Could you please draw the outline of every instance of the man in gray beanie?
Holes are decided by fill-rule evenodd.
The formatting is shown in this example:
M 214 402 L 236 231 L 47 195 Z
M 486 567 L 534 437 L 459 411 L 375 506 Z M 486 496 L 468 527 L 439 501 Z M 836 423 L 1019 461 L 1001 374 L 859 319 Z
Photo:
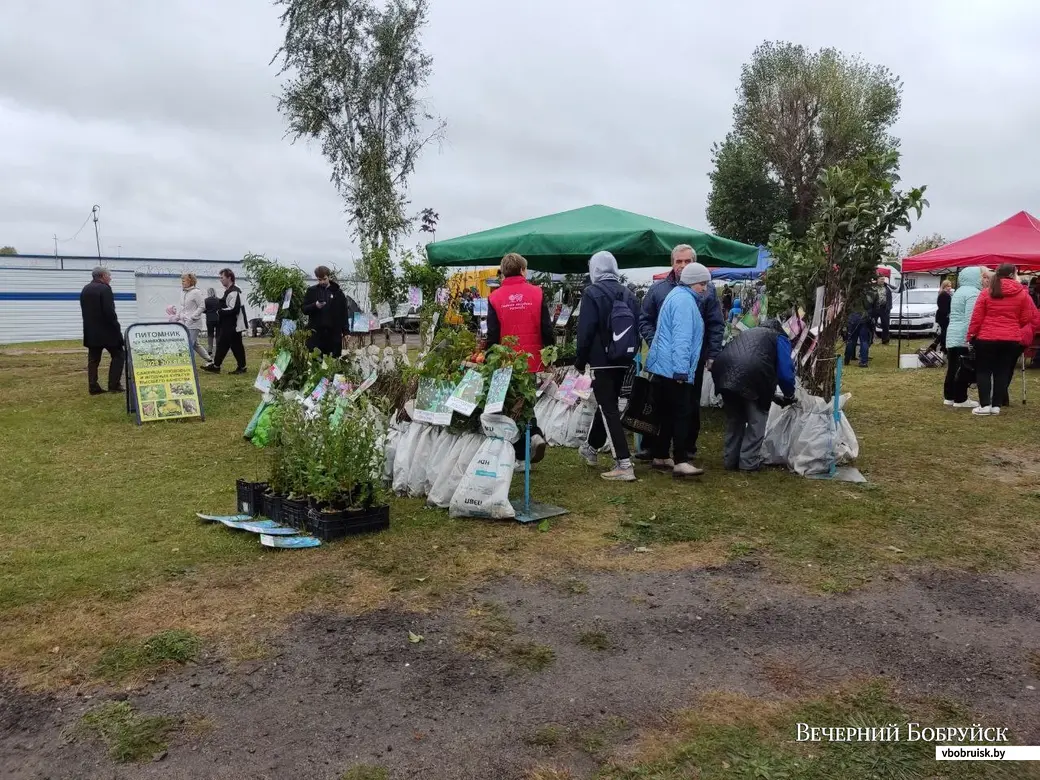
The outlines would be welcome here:
M 687 444 L 691 459 L 696 453 L 700 427 L 700 400 L 705 369 L 710 370 L 713 361 L 722 350 L 725 324 L 720 303 L 710 282 L 710 271 L 709 280 L 703 294 L 698 297 L 698 307 L 704 323 L 704 335 L 698 368 L 691 390 L 693 401 Z M 640 333 L 648 346 L 652 345 L 661 308 L 668 295 L 679 283 L 679 277 L 684 267 L 697 262 L 696 252 L 688 244 L 681 244 L 673 248 L 671 255 L 672 269 L 666 278 L 654 284 L 643 299 L 640 321 Z M 650 452 L 638 453 L 639 459 L 650 459 Z
M 577 338 L 576 369 L 582 371 L 591 366 L 593 375 L 592 387 L 598 406 L 598 413 L 594 419 L 586 443 L 579 448 L 579 453 L 587 464 L 594 467 L 598 465 L 598 451 L 609 441 L 615 459 L 614 468 L 600 475 L 607 481 L 634 481 L 635 477 L 628 442 L 622 425 L 618 404 L 625 375 L 641 345 L 638 333 L 639 306 L 633 293 L 621 282 L 617 261 L 611 253 L 602 250 L 593 255 L 589 263 L 590 285 L 586 287 L 581 299 Z

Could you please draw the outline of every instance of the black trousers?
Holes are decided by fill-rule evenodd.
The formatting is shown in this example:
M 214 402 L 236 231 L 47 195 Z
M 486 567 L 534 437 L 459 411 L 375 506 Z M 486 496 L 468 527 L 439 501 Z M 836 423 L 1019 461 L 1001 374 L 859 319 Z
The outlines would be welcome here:
M 311 332 L 307 342 L 307 346 L 309 350 L 318 349 L 323 355 L 327 355 L 338 358 L 342 353 L 342 336 L 340 331 L 336 330 L 316 330 Z
M 1016 363 L 1022 351 L 1022 346 L 1016 341 L 987 341 L 979 340 L 975 342 L 976 360 L 976 373 L 980 406 L 988 406 L 1005 407 L 1009 405 L 1009 386 L 1013 376 Z
M 630 459 L 631 453 L 621 420 L 618 404 L 627 367 L 594 369 L 592 387 L 598 407 L 597 413 L 594 419 L 587 438 L 588 445 L 597 451 L 605 444 L 609 435 L 614 457 L 619 460 Z
M 120 387 L 125 361 L 125 355 L 123 345 L 118 346 L 88 347 L 88 361 L 87 368 L 89 390 L 101 389 L 98 380 L 99 368 L 103 353 L 107 350 L 111 359 L 108 378 L 108 387 L 110 391 Z
M 654 404 L 660 411 L 662 421 L 660 434 L 651 444 L 653 457 L 659 461 L 673 457 L 676 463 L 686 462 L 688 458 L 688 439 L 692 409 L 692 385 L 672 379 L 654 376 Z
M 215 323 L 207 323 L 208 352 L 213 356 L 215 349 L 215 341 L 219 333 L 219 326 Z
M 701 360 L 698 365 L 691 390 L 691 407 L 689 429 L 687 437 L 687 451 L 691 460 L 697 454 L 697 446 L 701 425 L 701 402 L 706 360 Z
M 520 435 L 518 439 L 514 444 L 514 452 L 516 460 L 523 461 L 526 456 L 526 427 L 520 427 Z M 544 438 L 544 434 L 538 426 L 537 419 L 532 418 L 531 423 L 531 432 L 532 440 L 536 435 Z
M 881 337 L 881 343 L 886 346 L 890 340 L 890 310 L 885 310 L 880 313 Z
M 943 392 L 944 400 L 951 400 L 958 404 L 967 401 L 968 396 L 969 382 L 960 369 L 962 358 L 969 353 L 967 347 L 948 348 L 947 355 L 947 367 Z
M 220 329 L 216 352 L 213 357 L 214 365 L 219 368 L 230 350 L 237 362 L 237 368 L 246 369 L 246 356 L 241 332 L 231 325 Z
M 701 408 L 700 401 L 702 393 L 706 361 L 700 361 L 694 379 L 694 383 L 690 386 L 691 398 L 690 412 L 686 440 L 688 459 L 692 460 L 697 454 L 697 444 L 701 427 Z M 643 446 L 645 450 L 649 450 L 651 454 L 655 451 L 654 444 L 651 437 L 643 436 Z

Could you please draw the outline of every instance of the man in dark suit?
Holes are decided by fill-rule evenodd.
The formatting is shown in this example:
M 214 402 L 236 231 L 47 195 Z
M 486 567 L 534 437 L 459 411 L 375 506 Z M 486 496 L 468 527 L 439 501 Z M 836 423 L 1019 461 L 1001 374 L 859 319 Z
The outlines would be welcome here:
M 114 297 L 110 284 L 111 276 L 108 270 L 102 267 L 95 267 L 92 272 L 92 281 L 83 288 L 80 298 L 84 335 L 83 343 L 88 349 L 88 375 L 89 391 L 92 396 L 106 392 L 98 383 L 98 373 L 103 351 L 108 350 L 111 360 L 108 381 L 108 392 L 124 392 L 120 382 L 124 364 L 123 337 L 115 308 Z

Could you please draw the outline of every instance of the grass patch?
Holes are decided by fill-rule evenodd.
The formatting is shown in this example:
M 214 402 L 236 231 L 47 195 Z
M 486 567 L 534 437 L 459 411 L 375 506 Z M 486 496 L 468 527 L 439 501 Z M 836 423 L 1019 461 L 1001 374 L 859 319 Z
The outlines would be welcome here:
M 676 569 L 754 555 L 783 577 L 818 591 L 841 592 L 876 579 L 892 567 L 934 565 L 983 570 L 1005 569 L 1040 560 L 1040 541 L 1034 526 L 1040 481 L 1033 430 L 1020 406 L 985 421 L 940 405 L 941 371 L 896 371 L 894 348 L 879 348 L 870 369 L 847 374 L 848 414 L 862 447 L 858 465 L 871 481 L 867 487 L 811 481 L 773 470 L 748 477 L 721 470 L 722 414 L 705 410 L 700 447 L 707 473 L 691 485 L 639 468 L 639 483 L 606 484 L 570 450 L 552 449 L 532 475 L 538 499 L 571 509 L 546 535 L 515 525 L 452 520 L 414 499 L 393 499 L 391 530 L 374 537 L 349 539 L 289 557 L 261 548 L 255 536 L 198 522 L 194 512 L 231 510 L 236 478 L 265 476 L 266 456 L 240 437 L 259 399 L 247 376 L 201 375 L 206 420 L 133 425 L 119 396 L 87 396 L 83 354 L 0 354 L 0 666 L 28 684 L 49 685 L 80 681 L 121 635 L 151 636 L 172 624 L 221 644 L 243 642 L 305 608 L 359 611 L 397 601 L 403 608 L 427 608 L 431 602 L 487 578 L 508 575 L 562 581 L 576 570 L 625 571 Z M 117 650 L 97 671 L 115 675 L 133 670 L 141 654 Z M 950 482 L 949 463 L 970 474 L 1007 476 Z M 1029 394 L 1040 397 L 1040 372 L 1028 372 Z M 249 365 L 259 364 L 259 344 L 249 344 Z
M 563 584 L 563 591 L 569 595 L 584 595 L 588 593 L 589 589 L 588 585 L 580 579 L 573 577 L 569 577 Z
M 614 645 L 607 634 L 601 631 L 588 631 L 580 634 L 577 640 L 578 644 L 588 649 L 596 651 L 605 651 L 610 650 Z
M 389 772 L 385 767 L 374 765 L 363 764 L 353 767 L 342 775 L 341 780 L 389 780 Z
M 600 780 L 663 780 L 667 778 L 694 777 L 710 780 L 835 780 L 839 778 L 889 780 L 929 780 L 937 777 L 933 743 L 905 742 L 905 723 L 915 720 L 923 725 L 947 725 L 952 717 L 969 717 L 940 700 L 907 706 L 897 701 L 885 683 L 872 682 L 855 689 L 823 697 L 782 704 L 762 702 L 742 696 L 718 695 L 707 697 L 699 708 L 677 715 L 671 733 L 648 735 L 644 740 L 640 757 L 630 762 L 610 762 L 599 773 Z M 796 742 L 798 722 L 818 725 L 868 726 L 883 727 L 892 722 L 903 725 L 901 742 Z M 942 780 L 970 780 L 976 778 L 998 778 L 1002 780 L 1029 777 L 1021 767 L 953 762 L 943 767 Z
M 542 670 L 555 660 L 555 654 L 552 648 L 516 637 L 516 627 L 498 604 L 488 602 L 470 610 L 467 615 L 469 624 L 463 629 L 459 643 L 460 649 L 486 659 L 500 660 L 515 668 L 535 672 Z
M 85 714 L 80 722 L 81 732 L 101 740 L 107 747 L 109 757 L 118 762 L 138 762 L 150 760 L 167 748 L 167 737 L 176 727 L 176 721 L 170 718 L 155 716 L 143 716 L 136 714 L 130 704 L 126 701 L 105 703 Z
M 105 651 L 95 667 L 95 672 L 98 676 L 112 680 L 117 680 L 133 674 L 149 670 L 167 663 L 175 663 L 184 664 L 195 660 L 201 648 L 201 640 L 196 636 L 184 630 L 168 630 L 157 634 L 141 642 L 119 644 Z
M 566 737 L 566 729 L 556 724 L 546 724 L 523 738 L 524 743 L 530 745 L 551 748 L 558 746 Z
M 555 653 L 550 647 L 532 642 L 525 641 L 515 642 L 507 643 L 505 650 L 505 657 L 516 667 L 533 672 L 541 671 L 550 665 L 555 661 Z

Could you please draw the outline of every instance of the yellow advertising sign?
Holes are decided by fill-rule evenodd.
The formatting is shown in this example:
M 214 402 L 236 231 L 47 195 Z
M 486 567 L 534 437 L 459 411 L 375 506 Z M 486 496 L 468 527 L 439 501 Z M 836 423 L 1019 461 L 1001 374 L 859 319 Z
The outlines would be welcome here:
M 138 423 L 153 421 L 198 417 L 204 419 L 200 397 L 197 374 L 186 328 L 178 323 L 139 323 L 129 326 L 126 335 L 129 382 L 128 388 L 132 410 L 136 411 Z

